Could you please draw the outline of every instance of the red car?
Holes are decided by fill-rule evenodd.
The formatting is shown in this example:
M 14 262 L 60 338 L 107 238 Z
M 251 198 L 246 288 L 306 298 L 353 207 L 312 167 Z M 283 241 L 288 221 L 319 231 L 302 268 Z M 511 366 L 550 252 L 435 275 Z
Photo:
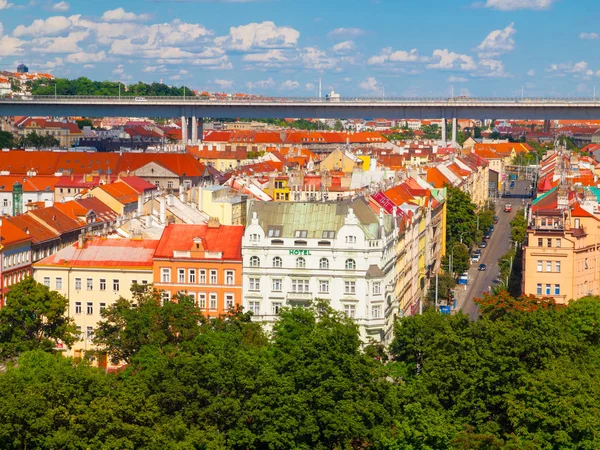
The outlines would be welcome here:
M 512 210 L 512 205 L 510 204 L 506 204 L 504 208 L 504 212 L 511 212 Z

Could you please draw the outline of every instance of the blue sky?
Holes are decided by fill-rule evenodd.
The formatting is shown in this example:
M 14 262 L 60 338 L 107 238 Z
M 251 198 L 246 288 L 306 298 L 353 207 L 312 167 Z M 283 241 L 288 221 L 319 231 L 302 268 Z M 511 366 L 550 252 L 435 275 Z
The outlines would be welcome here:
M 600 24 L 595 20 L 600 13 L 600 0 L 430 0 L 426 2 L 390 0 L 139 0 L 94 2 L 74 0 L 0 0 L 0 69 L 9 70 L 22 61 L 34 70 L 72 78 L 84 76 L 97 80 L 163 82 L 170 85 L 184 84 L 199 90 L 304 96 L 316 94 L 320 77 L 325 92 L 333 88 L 343 96 L 444 96 L 451 94 L 482 96 L 520 96 L 523 88 L 525 96 L 592 96 L 596 83 L 600 93 Z

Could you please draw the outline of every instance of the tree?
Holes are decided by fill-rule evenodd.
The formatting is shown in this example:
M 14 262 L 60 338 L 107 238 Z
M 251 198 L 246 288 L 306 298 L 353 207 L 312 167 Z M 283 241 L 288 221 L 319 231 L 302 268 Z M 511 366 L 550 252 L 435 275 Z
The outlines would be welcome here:
M 0 148 L 8 148 L 10 149 L 15 147 L 14 137 L 13 137 L 12 133 L 4 131 L 0 131 Z
M 547 297 L 538 298 L 532 295 L 522 296 L 516 299 L 510 295 L 507 291 L 503 290 L 496 294 L 484 294 L 482 298 L 475 298 L 474 301 L 478 306 L 482 316 L 492 320 L 503 318 L 513 313 L 524 312 L 532 312 L 538 310 L 559 309 L 562 305 L 557 304 L 553 298 Z
M 68 302 L 66 298 L 28 277 L 19 283 L 12 286 L 6 297 L 6 304 L 0 311 L 0 360 L 14 357 L 25 351 L 38 349 L 49 352 L 54 350 L 59 343 L 69 347 L 77 340 L 77 331 L 73 320 L 67 317 Z
M 334 130 L 337 131 L 343 131 L 344 128 L 342 122 L 340 120 L 336 120 L 335 124 L 334 125 Z
M 183 345 L 192 340 L 200 333 L 200 325 L 205 319 L 200 309 L 196 307 L 191 299 L 185 296 L 178 296 L 162 305 L 159 291 L 147 286 L 135 285 L 132 288 L 132 301 L 121 297 L 112 305 L 101 312 L 103 320 L 99 322 L 94 334 L 93 342 L 101 348 L 95 353 L 107 353 L 114 364 L 121 362 L 130 362 L 143 346 L 147 346 L 166 349 L 171 346 L 177 347 Z
M 450 299 L 450 294 L 453 288 L 454 289 L 456 285 L 456 281 L 453 275 L 447 272 L 442 272 L 438 274 L 438 301 L 445 299 L 447 300 Z M 432 280 L 426 298 L 430 306 L 435 306 L 435 289 L 436 291 L 435 281 Z
M 476 205 L 471 202 L 470 195 L 459 188 L 451 186 L 447 186 L 447 224 L 446 228 L 447 244 L 447 248 L 450 248 L 451 244 L 458 241 L 462 241 L 469 247 L 478 241 L 484 233 L 478 233 L 475 213 Z
M 77 125 L 78 125 L 79 129 L 83 129 L 86 126 L 92 127 L 93 125 L 91 120 L 89 119 L 81 119 L 76 121 Z

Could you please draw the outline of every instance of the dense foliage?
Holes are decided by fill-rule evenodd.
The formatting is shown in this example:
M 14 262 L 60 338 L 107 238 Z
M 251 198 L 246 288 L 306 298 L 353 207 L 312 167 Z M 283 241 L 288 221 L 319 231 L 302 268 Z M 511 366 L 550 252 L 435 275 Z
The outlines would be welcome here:
M 185 87 L 173 87 L 160 83 L 153 83 L 149 84 L 141 82 L 128 85 L 120 82 L 106 81 L 93 81 L 85 77 L 81 77 L 76 79 L 57 78 L 52 80 L 40 79 L 28 82 L 32 95 L 68 95 L 93 96 L 183 96 L 185 91 L 185 95 L 189 96 L 193 95 L 193 91 L 189 88 Z
M 49 135 L 40 135 L 34 131 L 24 136 L 20 137 L 16 142 L 16 146 L 20 148 L 48 148 L 57 147 L 60 145 L 60 141 L 53 136 Z
M 483 319 L 473 323 L 465 315 L 443 316 L 430 309 L 423 315 L 398 319 L 394 339 L 387 354 L 381 348 L 361 346 L 356 324 L 319 301 L 311 309 L 284 310 L 269 335 L 248 315 L 235 310 L 220 319 L 206 320 L 187 299 L 160 307 L 153 292 L 138 292 L 133 304 L 121 302 L 104 315 L 105 342 L 126 350 L 127 367 L 113 374 L 43 351 L 43 347 L 22 353 L 17 364 L 8 363 L 0 378 L 0 449 L 134 449 L 511 449 L 598 448 L 600 444 L 600 298 L 584 298 L 566 308 L 555 305 L 553 299 L 513 298 L 506 293 L 477 300 Z
M 5 131 L 0 131 L 0 148 L 14 148 L 15 146 L 15 142 L 12 133 Z

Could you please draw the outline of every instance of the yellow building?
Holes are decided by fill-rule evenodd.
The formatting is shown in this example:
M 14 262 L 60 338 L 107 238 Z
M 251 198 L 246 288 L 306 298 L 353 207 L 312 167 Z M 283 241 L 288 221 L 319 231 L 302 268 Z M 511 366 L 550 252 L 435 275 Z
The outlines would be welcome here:
M 225 225 L 246 225 L 246 208 L 247 196 L 240 193 L 226 186 L 210 186 L 208 187 L 197 187 L 197 193 L 198 209 L 211 217 L 218 218 L 220 224 Z
M 340 149 L 336 149 L 320 162 L 319 169 L 322 171 L 326 170 L 331 171 L 341 171 L 345 173 L 352 172 L 359 169 L 362 170 L 363 162 L 360 158 L 353 154 Z
M 269 179 L 268 187 L 263 190 L 276 201 L 291 201 L 290 194 L 289 177 L 282 175 L 271 175 Z
M 86 351 L 95 348 L 92 342 L 95 327 L 101 319 L 100 312 L 115 303 L 120 297 L 131 299 L 131 286 L 136 283 L 141 285 L 153 283 L 153 256 L 158 244 L 158 240 L 109 239 L 96 237 L 86 240 L 81 236 L 78 242 L 34 264 L 33 273 L 35 280 L 58 292 L 69 300 L 68 316 L 73 318 L 81 337 L 69 352 L 67 356 L 82 357 Z M 101 366 L 106 363 L 100 361 Z
M 540 297 L 552 297 L 559 303 L 565 304 L 572 300 L 588 295 L 600 295 L 600 279 L 599 274 L 600 248 L 598 244 L 600 237 L 600 220 L 577 203 L 569 204 L 567 189 L 558 189 L 536 199 L 527 233 L 527 243 L 523 248 L 523 273 L 522 290 L 524 294 L 530 294 Z M 553 206 L 548 208 L 549 203 Z

